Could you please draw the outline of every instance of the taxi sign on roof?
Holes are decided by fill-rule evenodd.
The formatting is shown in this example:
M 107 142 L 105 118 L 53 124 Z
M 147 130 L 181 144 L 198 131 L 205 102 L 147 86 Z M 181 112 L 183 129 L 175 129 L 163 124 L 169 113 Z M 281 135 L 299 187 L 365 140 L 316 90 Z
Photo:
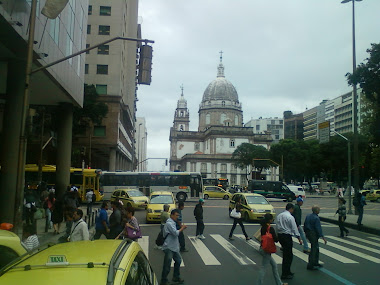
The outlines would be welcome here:
M 69 265 L 69 263 L 67 261 L 65 256 L 63 255 L 52 255 L 48 257 L 48 262 L 47 260 L 46 266 L 56 266 Z

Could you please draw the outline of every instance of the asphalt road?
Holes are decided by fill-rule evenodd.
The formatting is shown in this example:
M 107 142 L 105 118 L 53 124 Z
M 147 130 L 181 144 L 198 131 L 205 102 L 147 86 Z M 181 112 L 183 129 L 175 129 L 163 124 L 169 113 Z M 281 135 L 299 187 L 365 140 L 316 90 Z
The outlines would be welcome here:
M 235 240 L 229 242 L 228 235 L 232 225 L 232 221 L 228 215 L 228 201 L 216 199 L 210 199 L 205 201 L 204 210 L 206 239 L 202 241 L 192 238 L 195 234 L 195 221 L 193 215 L 193 209 L 196 203 L 195 201 L 186 202 L 183 214 L 184 223 L 189 225 L 185 232 L 186 244 L 189 251 L 182 254 L 184 264 L 181 268 L 181 277 L 185 279 L 185 284 L 209 285 L 218 284 L 256 284 L 261 257 L 257 250 L 258 245 L 253 241 L 247 242 L 241 238 L 242 232 L 238 225 L 235 231 Z M 379 284 L 378 271 L 380 260 L 380 237 L 353 230 L 350 230 L 349 237 L 344 239 L 338 238 L 339 230 L 336 225 L 323 223 L 323 230 L 328 241 L 327 245 L 320 244 L 321 251 L 320 258 L 324 265 L 323 269 L 315 271 L 306 271 L 307 255 L 302 252 L 302 247 L 298 243 L 294 243 L 295 254 L 292 266 L 295 276 L 292 280 L 286 281 L 290 284 L 322 284 L 326 285 L 347 284 Z M 161 276 L 163 258 L 164 254 L 161 250 L 155 249 L 155 242 L 159 229 L 159 225 L 145 224 L 145 211 L 138 211 L 135 215 L 142 226 L 143 238 L 138 241 L 144 249 L 158 278 Z M 303 217 L 311 211 L 311 206 L 315 204 L 320 205 L 323 212 L 336 212 L 337 198 L 306 198 L 303 208 Z M 380 214 L 380 203 L 369 203 L 364 213 Z M 259 228 L 258 223 L 245 223 L 247 232 L 251 237 Z M 271 201 L 278 214 L 285 208 L 286 203 L 281 201 Z M 266 284 L 275 284 L 269 267 L 266 274 Z M 281 275 L 281 264 L 282 253 L 279 249 L 275 256 L 279 263 L 278 268 Z M 173 270 L 169 276 L 171 280 Z

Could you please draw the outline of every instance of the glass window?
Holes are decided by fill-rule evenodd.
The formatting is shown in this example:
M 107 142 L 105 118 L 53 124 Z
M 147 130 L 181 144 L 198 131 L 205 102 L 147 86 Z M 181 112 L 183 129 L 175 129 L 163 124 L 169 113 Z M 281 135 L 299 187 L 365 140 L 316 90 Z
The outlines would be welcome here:
M 110 26 L 103 25 L 99 25 L 99 35 L 110 35 Z
M 249 204 L 257 204 L 266 205 L 270 203 L 264 198 L 265 197 L 260 196 L 246 196 L 248 203 Z
M 230 141 L 230 147 L 235 147 L 235 141 L 236 140 L 232 139 Z
M 93 136 L 102 137 L 106 136 L 106 127 L 104 126 L 94 126 L 93 132 Z
M 87 64 L 85 64 L 85 74 L 88 74 L 89 70 L 89 65 Z
M 102 16 L 111 16 L 111 7 L 109 6 L 100 6 L 100 10 L 99 15 Z
M 152 204 L 172 204 L 174 203 L 173 198 L 171 195 L 152 195 L 149 203 Z
M 87 34 L 91 34 L 91 25 L 87 25 Z
M 109 45 L 102 45 L 98 47 L 98 54 L 103 54 L 108 55 L 109 53 Z
M 97 65 L 97 74 L 108 74 L 108 65 Z
M 88 15 L 92 15 L 92 5 L 89 5 L 88 8 Z
M 140 251 L 137 255 L 134 261 L 133 261 L 126 280 L 125 285 L 134 285 L 153 284 L 154 280 L 154 273 L 147 259 L 144 254 Z
M 90 46 L 90 44 L 86 44 L 86 48 L 89 48 Z M 90 51 L 87 51 L 86 54 L 90 54 Z
M 260 129 L 260 125 L 256 125 L 256 130 L 259 131 Z

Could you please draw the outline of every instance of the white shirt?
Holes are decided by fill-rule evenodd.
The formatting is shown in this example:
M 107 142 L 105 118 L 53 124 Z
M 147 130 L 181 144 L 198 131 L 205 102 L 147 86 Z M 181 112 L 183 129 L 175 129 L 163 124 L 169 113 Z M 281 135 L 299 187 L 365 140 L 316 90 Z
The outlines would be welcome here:
M 32 250 L 39 247 L 39 241 L 37 235 L 30 235 L 23 243 L 24 247 L 29 251 L 33 251 Z
M 73 223 L 71 230 L 70 239 L 71 242 L 85 240 L 89 240 L 89 233 L 87 224 L 82 220 L 84 219 L 80 219 L 79 221 Z
M 90 191 L 86 193 L 86 198 L 88 203 L 91 203 L 92 201 L 92 197 L 94 193 L 93 191 Z
M 288 234 L 293 235 L 297 237 L 301 236 L 300 235 L 296 225 L 294 217 L 291 214 L 288 210 L 283 211 L 285 212 L 280 213 L 277 217 L 276 221 L 277 233 L 280 234 Z

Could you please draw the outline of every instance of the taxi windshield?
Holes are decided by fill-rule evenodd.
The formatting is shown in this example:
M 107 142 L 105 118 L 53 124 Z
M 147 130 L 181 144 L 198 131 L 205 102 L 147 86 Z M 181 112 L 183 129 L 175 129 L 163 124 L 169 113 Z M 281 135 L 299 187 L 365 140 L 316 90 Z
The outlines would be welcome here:
M 133 197 L 140 197 L 145 195 L 140 191 L 138 190 L 130 190 L 128 191 L 127 191 L 130 196 Z
M 173 199 L 171 195 L 152 195 L 150 200 L 150 204 L 174 204 L 174 203 Z
M 257 204 L 266 205 L 270 203 L 264 198 L 265 197 L 260 196 L 246 196 L 247 202 L 249 204 Z

